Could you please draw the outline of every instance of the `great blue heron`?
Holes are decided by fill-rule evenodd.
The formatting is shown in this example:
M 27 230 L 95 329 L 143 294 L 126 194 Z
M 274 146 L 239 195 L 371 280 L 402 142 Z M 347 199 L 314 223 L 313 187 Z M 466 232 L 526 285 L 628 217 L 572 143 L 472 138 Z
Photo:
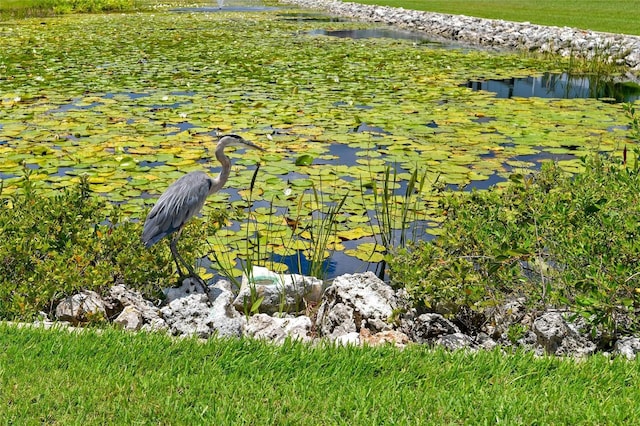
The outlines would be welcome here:
M 208 196 L 220 190 L 229 178 L 231 163 L 229 158 L 225 155 L 224 148 L 230 145 L 242 145 L 247 147 L 264 151 L 262 148 L 248 141 L 237 135 L 231 134 L 220 137 L 215 150 L 215 156 L 222 166 L 219 176 L 212 178 L 202 171 L 196 171 L 186 174 L 170 185 L 157 201 L 145 220 L 142 236 L 142 240 L 146 247 L 150 247 L 163 238 L 172 234 L 170 248 L 180 276 L 184 276 L 180 267 L 180 263 L 186 267 L 191 277 L 199 279 L 192 266 L 185 262 L 178 252 L 176 245 L 182 230 L 187 221 L 201 210 Z

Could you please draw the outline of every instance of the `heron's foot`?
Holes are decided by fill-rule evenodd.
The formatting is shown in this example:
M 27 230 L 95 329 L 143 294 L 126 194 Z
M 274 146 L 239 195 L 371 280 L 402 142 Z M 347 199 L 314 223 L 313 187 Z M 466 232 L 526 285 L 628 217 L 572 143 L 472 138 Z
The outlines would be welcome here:
M 201 287 L 205 293 L 205 294 L 208 293 L 208 286 L 206 282 L 199 276 L 197 274 L 194 276 L 191 277 L 198 281 L 198 283 Z
M 209 296 L 209 289 L 207 284 L 199 275 L 194 272 L 195 273 L 190 273 L 185 275 L 181 275 L 179 279 L 181 283 L 182 282 L 186 279 L 191 279 L 196 282 L 196 285 L 200 286 L 200 287 L 204 293 L 208 298 Z
M 187 274 L 178 273 L 178 276 L 177 281 L 179 286 L 183 284 L 186 279 L 191 278 L 191 276 Z

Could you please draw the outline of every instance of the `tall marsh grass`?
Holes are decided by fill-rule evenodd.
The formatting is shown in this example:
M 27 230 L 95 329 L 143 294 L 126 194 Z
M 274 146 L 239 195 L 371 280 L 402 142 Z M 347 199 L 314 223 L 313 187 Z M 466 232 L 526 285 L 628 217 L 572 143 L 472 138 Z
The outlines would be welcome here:
M 413 171 L 403 191 L 398 195 L 396 188 L 401 187 L 402 182 L 399 178 L 397 170 L 389 166 L 385 170 L 382 181 L 373 180 L 373 197 L 374 203 L 373 218 L 379 227 L 379 237 L 383 246 L 389 252 L 396 248 L 405 248 L 409 237 L 418 231 L 415 223 L 418 218 L 418 212 L 424 208 L 423 201 L 420 195 L 425 187 L 426 173 L 420 175 L 417 169 Z

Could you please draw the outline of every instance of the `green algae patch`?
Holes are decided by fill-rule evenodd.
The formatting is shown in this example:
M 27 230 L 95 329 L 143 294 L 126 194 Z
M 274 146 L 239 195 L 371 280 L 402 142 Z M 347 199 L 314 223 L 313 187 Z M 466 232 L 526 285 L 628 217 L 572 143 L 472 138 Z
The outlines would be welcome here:
M 380 259 L 381 251 L 369 240 L 377 231 L 375 220 L 365 220 L 376 207 L 371 191 L 389 166 L 398 171 L 398 192 L 415 169 L 428 178 L 415 219 L 438 222 L 433 185 L 463 186 L 491 180 L 505 180 L 513 172 L 526 173 L 538 167 L 536 155 L 555 155 L 567 171 L 580 171 L 577 157 L 598 151 L 620 151 L 629 138 L 623 107 L 590 99 L 499 99 L 486 92 L 475 92 L 459 85 L 472 78 L 497 78 L 543 72 L 552 66 L 540 60 L 505 54 L 437 48 L 391 39 L 342 39 L 308 34 L 313 29 L 369 28 L 369 23 L 287 21 L 287 10 L 256 13 L 147 13 L 120 15 L 78 15 L 6 22 L 0 29 L 0 163 L 3 198 L 18 192 L 23 166 L 32 169 L 32 184 L 52 191 L 78 183 L 87 174 L 91 190 L 118 204 L 127 216 L 142 219 L 159 194 L 181 175 L 192 170 L 218 171 L 212 148 L 218 135 L 234 131 L 266 148 L 265 154 L 229 150 L 234 163 L 226 189 L 208 201 L 203 215 L 219 209 L 237 211 L 263 200 L 274 207 L 254 216 L 233 215 L 230 219 L 273 224 L 274 230 L 255 229 L 269 253 L 309 250 L 308 235 L 302 230 L 342 197 L 348 194 L 337 222 L 337 239 L 369 244 L 347 252 L 358 259 Z M 229 264 L 246 249 L 247 228 L 223 237 L 234 247 L 227 255 Z M 256 164 L 260 163 L 256 189 L 247 193 Z M 325 194 L 319 203 L 304 198 L 314 190 Z M 288 214 L 302 225 L 295 229 L 282 224 Z M 333 241 L 331 249 L 342 250 L 342 245 Z

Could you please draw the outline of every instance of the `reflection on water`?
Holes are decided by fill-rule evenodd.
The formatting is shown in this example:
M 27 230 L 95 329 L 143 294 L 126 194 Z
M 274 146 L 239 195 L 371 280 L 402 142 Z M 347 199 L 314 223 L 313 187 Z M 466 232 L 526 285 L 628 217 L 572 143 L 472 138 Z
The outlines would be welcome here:
M 445 42 L 439 41 L 430 36 L 425 33 L 420 33 L 397 29 L 383 28 L 365 29 L 341 30 L 337 30 L 331 31 L 322 29 L 318 29 L 307 32 L 306 34 L 316 36 L 326 36 L 342 38 L 360 39 L 377 38 L 388 38 L 396 40 L 407 40 L 422 44 L 426 44 L 430 46 L 437 47 L 458 46 L 458 44 L 451 42 Z
M 374 134 L 379 135 L 391 135 L 391 133 L 378 126 L 373 126 L 369 125 L 366 123 L 361 123 L 353 130 L 357 133 L 361 133 L 365 132 Z
M 321 35 L 342 38 L 362 39 L 369 38 L 383 38 L 402 39 L 416 41 L 428 41 L 432 39 L 425 34 L 411 32 L 393 29 L 381 28 L 383 29 L 366 29 L 344 30 L 336 30 L 332 31 L 320 29 L 310 31 L 306 34 L 313 35 Z
M 175 8 L 170 10 L 174 12 L 203 13 L 226 12 L 260 12 L 273 11 L 279 9 L 275 7 L 259 6 L 228 6 L 220 7 L 214 6 L 212 7 L 191 7 Z
M 273 253 L 271 261 L 275 263 L 281 263 L 288 266 L 288 273 L 307 275 L 311 269 L 312 263 L 303 252 L 299 252 L 296 254 L 285 256 L 274 254 Z M 323 261 L 321 269 L 324 271 L 326 276 L 335 277 L 337 272 L 338 259 L 334 258 L 338 253 L 338 251 L 331 256 Z M 354 272 L 345 272 L 345 270 L 354 271 L 353 267 L 357 262 L 357 260 L 349 257 L 340 252 L 345 258 L 340 260 L 340 265 L 343 270 L 339 274 L 350 273 Z
M 280 8 L 265 6 L 261 0 L 216 0 L 215 2 L 211 0 L 211 6 L 201 6 L 181 7 L 172 9 L 172 11 L 177 12 L 213 13 L 220 12 L 262 12 L 278 10 Z
M 594 98 L 616 102 L 631 102 L 640 99 L 640 86 L 630 82 L 615 82 L 594 76 L 575 76 L 565 73 L 559 74 L 547 73 L 541 76 L 513 78 L 497 80 L 490 80 L 470 81 L 462 85 L 471 89 L 493 92 L 500 98 L 524 97 L 555 98 L 565 99 L 588 98 Z
M 349 22 L 349 19 L 336 16 L 327 15 L 320 13 L 315 13 L 304 12 L 300 13 L 284 13 L 279 15 L 281 20 L 286 21 L 301 22 Z

